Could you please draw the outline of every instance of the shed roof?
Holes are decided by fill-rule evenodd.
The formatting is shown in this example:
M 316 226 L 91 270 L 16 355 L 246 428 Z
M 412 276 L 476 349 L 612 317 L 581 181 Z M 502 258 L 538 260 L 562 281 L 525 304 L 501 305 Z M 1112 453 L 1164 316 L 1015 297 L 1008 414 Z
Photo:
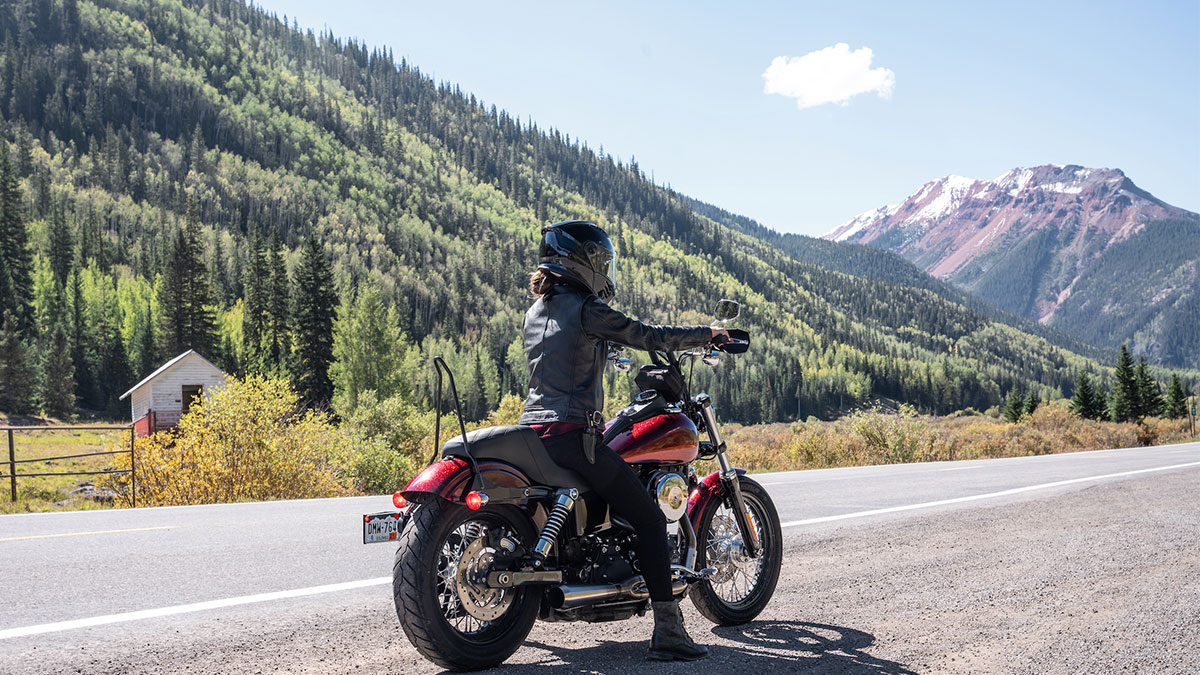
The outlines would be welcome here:
M 119 400 L 123 400 L 135 391 L 143 386 L 153 379 L 179 362 L 189 355 L 195 355 L 205 363 L 219 372 L 224 373 L 221 369 L 213 364 L 204 357 L 194 350 L 190 349 L 168 361 L 142 380 L 129 389 L 129 390 L 119 397 Z

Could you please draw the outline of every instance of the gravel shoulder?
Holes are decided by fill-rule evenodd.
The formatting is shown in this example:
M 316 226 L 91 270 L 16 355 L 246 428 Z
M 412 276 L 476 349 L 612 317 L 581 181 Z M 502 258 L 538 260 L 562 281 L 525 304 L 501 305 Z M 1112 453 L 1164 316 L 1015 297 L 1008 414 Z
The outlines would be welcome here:
M 712 646 L 713 656 L 700 663 L 649 666 L 642 659 L 651 624 L 649 618 L 606 624 L 537 624 L 526 643 L 497 673 L 733 672 L 907 673 L 912 672 L 1127 672 L 1192 673 L 1200 670 L 1200 471 L 1191 469 L 1113 482 L 1001 504 L 982 502 L 969 508 L 908 513 L 904 518 L 866 519 L 833 527 L 788 529 L 783 575 L 775 599 L 758 621 L 738 628 L 712 628 L 685 602 L 685 613 L 692 635 Z M 386 585 L 340 593 L 0 642 L 0 673 L 433 673 L 439 670 L 419 656 L 399 631 Z

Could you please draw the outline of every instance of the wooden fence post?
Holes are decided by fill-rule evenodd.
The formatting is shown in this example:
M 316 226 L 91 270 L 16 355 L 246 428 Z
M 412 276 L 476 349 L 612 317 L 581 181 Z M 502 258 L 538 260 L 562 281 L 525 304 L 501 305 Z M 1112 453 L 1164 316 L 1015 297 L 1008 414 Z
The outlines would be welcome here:
M 9 465 L 10 477 L 11 499 L 14 504 L 17 500 L 17 487 L 14 444 L 13 430 L 11 428 L 7 430 L 8 441 Z

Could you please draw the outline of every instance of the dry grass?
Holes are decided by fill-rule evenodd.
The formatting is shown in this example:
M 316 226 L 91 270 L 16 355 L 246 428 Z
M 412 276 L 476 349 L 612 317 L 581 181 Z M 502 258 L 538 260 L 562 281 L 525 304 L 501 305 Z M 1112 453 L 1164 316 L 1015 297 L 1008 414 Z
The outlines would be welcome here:
M 1055 401 L 1042 405 L 1035 413 L 1015 424 L 987 416 L 931 417 L 918 415 L 904 406 L 898 414 L 863 412 L 832 422 L 814 422 L 743 427 L 732 425 L 725 431 L 733 462 L 751 471 L 777 471 L 895 463 L 1012 457 L 1185 442 L 1189 440 L 1186 421 L 1149 418 L 1142 424 L 1087 421 L 1067 411 L 1067 401 Z
M 13 433 L 14 458 L 20 463 L 16 464 L 18 497 L 14 503 L 11 499 L 9 478 L 0 479 L 0 513 L 11 513 L 71 509 L 107 508 L 108 504 L 87 499 L 72 499 L 68 492 L 84 482 L 98 482 L 102 476 L 49 476 L 25 478 L 20 475 L 53 472 L 86 472 L 128 468 L 129 454 L 85 457 L 58 460 L 22 461 L 102 451 L 120 439 L 128 448 L 128 432 L 114 425 L 111 432 L 103 430 L 48 430 L 33 426 L 23 426 Z M 0 473 L 7 475 L 10 471 L 6 432 L 0 432 Z M 8 425 L 9 419 L 0 419 L 0 425 Z M 53 421 L 43 421 L 43 425 L 58 423 Z

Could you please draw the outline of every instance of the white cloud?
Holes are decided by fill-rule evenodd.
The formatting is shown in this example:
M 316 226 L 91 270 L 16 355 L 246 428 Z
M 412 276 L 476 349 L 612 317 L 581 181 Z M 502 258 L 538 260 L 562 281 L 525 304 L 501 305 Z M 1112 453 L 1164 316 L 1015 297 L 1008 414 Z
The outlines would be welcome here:
M 895 82 L 894 71 L 881 67 L 871 68 L 873 53 L 869 47 L 864 47 L 851 51 L 847 43 L 838 44 L 797 57 L 780 56 L 775 58 L 763 73 L 765 81 L 764 94 L 778 94 L 796 99 L 798 108 L 802 109 L 829 103 L 846 104 L 851 97 L 863 93 L 876 92 L 882 98 L 889 99 Z

